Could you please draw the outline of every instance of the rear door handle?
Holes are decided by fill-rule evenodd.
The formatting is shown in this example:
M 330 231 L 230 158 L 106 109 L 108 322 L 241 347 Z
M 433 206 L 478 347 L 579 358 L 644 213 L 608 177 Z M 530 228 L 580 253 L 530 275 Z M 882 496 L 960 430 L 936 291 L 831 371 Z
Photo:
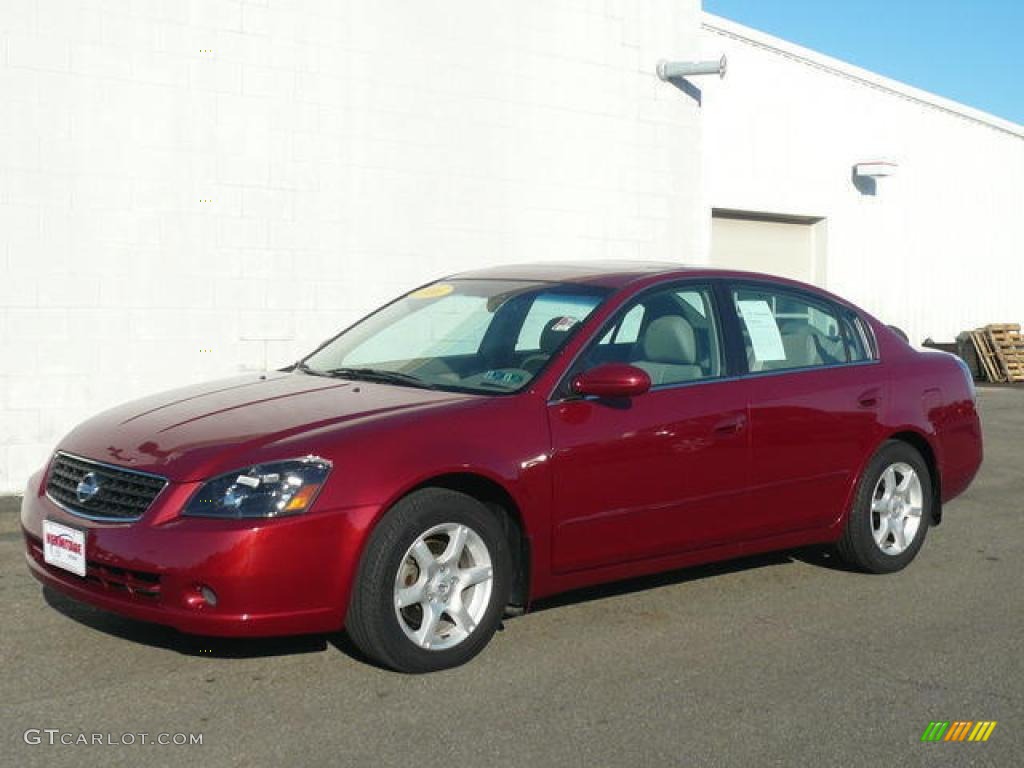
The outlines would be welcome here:
M 874 408 L 879 404 L 880 396 L 880 391 L 875 387 L 860 394 L 857 399 L 859 405 L 863 408 Z
M 741 414 L 724 419 L 716 424 L 713 429 L 713 433 L 717 436 L 725 436 L 740 433 L 745 426 L 746 420 L 746 416 Z

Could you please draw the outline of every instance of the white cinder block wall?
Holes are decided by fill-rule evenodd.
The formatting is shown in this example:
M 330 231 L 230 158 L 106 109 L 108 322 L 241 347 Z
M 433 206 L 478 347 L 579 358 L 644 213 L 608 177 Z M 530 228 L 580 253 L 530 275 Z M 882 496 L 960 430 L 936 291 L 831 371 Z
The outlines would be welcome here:
M 18 491 L 68 427 L 101 408 L 156 390 L 248 369 L 281 366 L 383 300 L 440 274 L 484 264 L 526 260 L 636 257 L 687 260 L 697 246 L 703 225 L 699 194 L 699 107 L 652 75 L 657 58 L 694 56 L 698 43 L 699 0 L 433 0 L 2 0 L 0 27 L 0 492 Z
M 928 337 L 951 342 L 960 331 L 993 322 L 1024 322 L 1024 128 L 709 14 L 703 15 L 702 45 L 706 55 L 728 54 L 729 68 L 725 80 L 703 79 L 703 129 L 705 204 L 709 207 L 826 218 L 826 286 L 903 329 L 916 344 Z M 895 177 L 879 180 L 875 196 L 862 195 L 853 185 L 853 164 L 881 157 L 899 163 Z

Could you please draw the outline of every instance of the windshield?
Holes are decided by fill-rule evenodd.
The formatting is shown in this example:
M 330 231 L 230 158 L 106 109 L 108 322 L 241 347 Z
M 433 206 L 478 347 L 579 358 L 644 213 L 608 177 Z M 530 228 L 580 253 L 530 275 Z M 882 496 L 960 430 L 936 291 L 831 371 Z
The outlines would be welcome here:
M 309 374 L 368 380 L 400 385 L 494 394 L 523 390 L 609 293 L 606 289 L 574 284 L 501 280 L 452 280 L 430 284 L 393 302 L 341 334 L 300 363 L 299 369 Z

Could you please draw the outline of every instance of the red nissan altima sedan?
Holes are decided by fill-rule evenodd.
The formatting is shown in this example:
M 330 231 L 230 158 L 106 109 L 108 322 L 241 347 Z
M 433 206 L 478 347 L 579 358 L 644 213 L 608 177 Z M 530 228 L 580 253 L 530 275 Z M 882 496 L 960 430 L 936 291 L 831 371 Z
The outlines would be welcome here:
M 120 406 L 88 420 L 63 439 L 46 467 L 30 479 L 21 514 L 28 567 L 41 582 L 74 598 L 117 613 L 203 635 L 250 636 L 346 630 L 365 655 L 397 671 L 430 671 L 464 663 L 488 644 L 505 611 L 521 611 L 537 598 L 582 586 L 776 549 L 831 542 L 844 559 L 868 573 L 897 572 L 914 558 L 948 502 L 966 489 L 982 461 L 982 440 L 972 381 L 967 368 L 951 354 L 913 349 L 886 325 L 836 296 L 794 281 L 757 274 L 644 263 L 522 265 L 463 273 L 413 290 L 349 328 L 288 369 L 189 387 Z

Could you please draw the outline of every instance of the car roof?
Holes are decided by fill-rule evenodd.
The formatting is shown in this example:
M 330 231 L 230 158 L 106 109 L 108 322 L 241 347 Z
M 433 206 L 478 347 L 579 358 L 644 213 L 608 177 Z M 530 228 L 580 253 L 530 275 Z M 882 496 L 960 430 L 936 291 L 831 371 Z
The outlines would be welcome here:
M 639 281 L 646 284 L 666 279 L 690 277 L 705 278 L 727 278 L 740 281 L 745 279 L 773 283 L 779 286 L 800 289 L 838 303 L 863 314 L 863 310 L 855 306 L 845 299 L 819 286 L 772 274 L 700 265 L 688 265 L 676 262 L 629 260 L 589 261 L 553 261 L 492 266 L 450 275 L 448 279 L 515 280 L 560 283 L 572 283 L 596 286 L 617 290 Z
M 689 267 L 680 263 L 647 261 L 573 261 L 559 262 L 555 261 L 494 266 L 463 272 L 450 276 L 454 279 L 484 279 L 523 280 L 568 283 L 582 283 L 617 288 L 641 278 L 703 270 L 698 267 Z
M 543 262 L 492 266 L 451 275 L 448 279 L 473 279 L 518 280 L 596 285 L 617 289 L 639 280 L 645 280 L 676 277 L 723 277 L 755 279 L 799 286 L 825 294 L 820 288 L 770 274 L 719 268 L 702 265 L 690 265 L 674 262 L 642 261 L 625 261 L 587 261 Z

